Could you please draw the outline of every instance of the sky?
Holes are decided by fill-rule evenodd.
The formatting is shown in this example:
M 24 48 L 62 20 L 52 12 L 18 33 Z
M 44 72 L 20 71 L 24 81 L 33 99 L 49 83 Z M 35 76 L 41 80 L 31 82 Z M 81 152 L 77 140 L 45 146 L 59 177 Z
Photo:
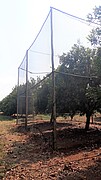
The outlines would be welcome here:
M 26 52 L 26 51 L 30 46 L 34 40 L 42 25 L 50 9 L 50 6 L 57 8 L 71 14 L 78 16 L 82 18 L 86 18 L 86 15 L 91 12 L 95 6 L 97 6 L 101 5 L 101 0 L 84 0 L 86 1 L 78 0 L 0 0 L 0 100 L 1 100 L 11 93 L 12 89 L 17 85 L 18 77 L 18 68 Z

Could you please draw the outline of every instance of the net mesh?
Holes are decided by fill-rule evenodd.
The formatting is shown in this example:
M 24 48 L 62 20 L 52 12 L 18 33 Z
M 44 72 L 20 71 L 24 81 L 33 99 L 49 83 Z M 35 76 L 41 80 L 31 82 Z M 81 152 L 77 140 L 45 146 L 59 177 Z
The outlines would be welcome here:
M 43 87 L 48 89 L 46 91 L 50 91 L 48 87 L 48 82 L 49 80 L 52 84 L 51 74 L 50 76 L 48 75 L 52 72 L 51 53 L 51 12 L 52 14 L 53 23 L 52 21 L 53 35 L 53 39 L 54 61 L 54 66 L 56 70 L 59 65 L 60 57 L 63 53 L 67 53 L 71 48 L 74 44 L 80 44 L 87 47 L 88 45 L 90 48 L 90 44 L 87 38 L 87 37 L 93 27 L 91 26 L 85 21 L 81 19 L 64 12 L 61 11 L 54 8 L 52 8 L 52 11 L 50 11 L 38 34 L 36 38 L 32 44 L 27 51 L 28 53 L 24 58 L 20 66 L 19 67 L 19 78 L 18 99 L 18 103 L 19 107 L 18 110 L 18 114 L 25 114 L 26 98 L 26 83 L 28 82 L 27 86 L 28 94 L 28 114 L 32 114 L 35 110 L 34 106 L 37 98 L 38 98 L 39 94 L 40 94 L 38 90 L 36 95 L 35 92 L 35 88 L 36 90 L 38 86 L 41 90 L 41 88 L 44 83 L 42 82 L 45 82 L 47 87 Z M 46 111 L 50 112 L 49 111 L 49 107 L 45 105 Z M 27 65 L 26 60 L 28 60 L 28 68 Z M 47 99 L 50 101 L 53 101 L 49 99 L 51 96 Z M 61 85 L 64 82 L 60 81 Z M 27 77 L 26 75 L 27 72 Z M 52 93 L 51 91 L 50 94 Z M 45 100 L 45 95 L 44 98 Z
M 68 14 L 64 12 L 62 12 L 58 10 L 53 8 L 53 42 L 54 46 L 55 62 L 55 67 L 58 67 L 56 66 L 59 62 L 59 56 L 70 51 L 72 46 L 77 43 L 87 47 L 88 45 L 90 48 L 90 43 L 87 39 L 88 36 L 91 30 L 94 26 L 89 25 L 89 23 L 81 19 L 79 19 L 76 17 Z

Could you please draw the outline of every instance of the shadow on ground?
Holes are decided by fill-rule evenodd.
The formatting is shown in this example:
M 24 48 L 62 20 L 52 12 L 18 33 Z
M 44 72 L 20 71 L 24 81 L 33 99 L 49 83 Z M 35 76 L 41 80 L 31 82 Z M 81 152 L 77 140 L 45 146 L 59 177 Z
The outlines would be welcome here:
M 53 154 L 53 148 L 52 150 L 53 142 L 53 136 L 52 125 L 48 122 L 39 122 L 41 123 L 29 124 L 27 130 L 28 131 L 26 131 L 24 126 L 18 126 L 14 129 L 11 129 L 12 133 L 16 132 L 17 133 L 23 134 L 27 135 L 27 138 L 25 142 L 17 142 L 17 141 L 11 146 L 14 146 L 12 151 L 14 152 L 11 154 L 15 154 L 17 151 L 17 155 L 20 155 L 19 160 L 23 159 L 27 159 L 30 161 L 36 161 L 33 154 L 33 158 L 31 152 L 38 153 L 40 152 L 40 154 L 39 158 L 37 158 L 38 161 L 41 160 L 41 153 L 49 153 L 49 152 Z M 66 155 L 73 154 L 77 153 L 77 151 L 88 150 L 101 147 L 101 130 L 91 128 L 87 133 L 85 130 L 86 129 L 76 127 L 71 123 L 63 123 L 59 122 L 61 123 L 57 123 L 57 152 L 61 153 L 62 152 L 66 153 Z M 23 155 L 27 154 L 26 155 L 26 156 Z
M 51 159 L 57 158 L 62 156 L 62 154 L 67 157 L 71 155 L 74 155 L 82 151 L 91 151 L 95 149 L 99 149 L 101 146 L 101 130 L 96 129 L 92 128 L 87 132 L 82 128 L 76 126 L 69 122 L 61 123 L 63 122 L 57 123 L 57 151 L 53 151 L 52 146 L 53 145 L 52 140 L 53 137 L 52 126 L 49 122 L 38 122 L 40 123 L 30 124 L 29 123 L 28 127 L 26 132 L 24 125 L 17 126 L 17 127 L 10 130 L 10 133 L 15 133 L 21 136 L 22 138 L 24 134 L 27 138 L 23 141 L 17 141 L 13 142 L 11 149 L 7 151 L 7 155 L 5 158 L 6 163 L 7 161 L 8 170 L 11 169 L 9 164 L 21 164 L 25 165 L 34 163 L 43 162 L 43 163 L 47 162 Z M 73 167 L 77 166 L 75 164 L 67 164 L 62 170 L 62 171 L 57 172 L 57 179 L 62 180 L 60 179 L 66 180 L 70 179 L 74 180 L 84 179 L 87 175 L 88 179 L 86 180 L 92 179 L 90 175 L 90 179 L 89 177 L 89 173 L 94 174 L 99 173 L 100 179 L 101 177 L 101 160 L 99 156 L 99 159 L 95 159 L 95 165 L 90 167 L 87 167 L 89 168 L 85 170 L 81 170 Z M 93 172 L 93 171 L 93 170 L 97 172 Z M 78 163 L 80 162 L 75 162 Z
M 64 169 L 63 167 L 62 171 L 59 172 L 58 175 L 57 179 L 60 180 L 101 180 L 101 157 L 94 161 L 96 163 L 91 166 L 89 166 L 86 168 L 85 169 L 79 168 L 79 161 L 78 161 L 71 163 L 65 164 Z

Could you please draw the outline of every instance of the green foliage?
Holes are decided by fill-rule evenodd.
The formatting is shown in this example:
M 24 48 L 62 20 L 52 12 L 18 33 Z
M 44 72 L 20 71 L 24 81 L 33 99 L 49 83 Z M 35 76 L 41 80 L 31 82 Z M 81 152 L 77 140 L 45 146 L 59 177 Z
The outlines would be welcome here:
M 101 66 L 100 61 L 100 49 L 96 50 L 93 50 L 89 48 L 86 48 L 77 44 L 75 44 L 72 48 L 67 54 L 63 53 L 63 54 L 60 58 L 60 64 L 57 69 L 55 75 L 55 80 L 56 88 L 55 86 L 56 94 L 56 107 L 57 115 L 62 115 L 66 113 L 68 113 L 73 117 L 78 111 L 82 114 L 86 114 L 87 117 L 93 115 L 94 111 L 98 110 L 100 111 L 101 100 L 100 91 L 101 91 L 100 86 L 100 70 Z M 40 113 L 51 112 L 52 100 L 52 84 L 51 77 L 50 77 L 45 81 L 38 87 L 36 92 L 37 92 L 35 100 L 35 107 L 36 111 Z
M 51 112 L 52 102 L 52 77 L 50 76 L 46 78 L 46 80 L 39 84 L 39 85 L 34 91 L 34 104 L 35 112 L 38 113 L 49 113 Z
M 15 87 L 9 95 L 3 99 L 0 103 L 0 112 L 1 110 L 4 114 L 5 115 L 9 116 L 16 113 L 17 105 L 17 87 Z
M 86 114 L 87 118 L 87 123 L 86 130 L 87 128 L 88 130 L 89 126 L 88 120 L 90 120 L 90 116 L 94 113 L 94 111 L 99 109 L 101 104 L 101 96 L 97 93 L 101 91 L 100 84 L 101 84 L 100 79 L 100 74 L 101 64 L 100 57 L 101 59 L 100 52 L 100 48 L 97 49 L 97 51 L 78 45 L 74 45 L 71 51 L 66 54 L 64 54 L 60 57 L 60 61 L 61 65 L 58 69 L 59 74 L 57 75 L 56 80 L 57 78 L 59 79 L 55 81 L 61 83 L 58 85 L 56 85 L 57 89 L 57 106 L 58 104 L 57 110 L 60 112 L 69 112 L 70 114 L 74 114 L 77 112 L 81 112 L 81 114 Z
M 90 22 L 96 21 L 95 22 L 99 24 L 101 23 L 101 6 L 97 7 L 95 6 L 94 10 L 93 8 L 93 13 L 91 14 L 90 12 L 87 16 L 88 20 Z
M 100 84 L 101 82 L 101 47 L 98 47 L 95 53 L 94 60 L 94 66 L 96 73 L 96 74 L 99 78 L 100 83 L 99 81 Z
M 101 112 L 101 70 L 100 72 L 101 66 L 101 49 L 100 47 L 95 50 L 88 48 L 86 48 L 80 45 L 76 44 L 74 44 L 74 45 L 71 49 L 67 54 L 63 53 L 63 54 L 60 58 L 60 64 L 56 70 L 55 77 L 56 103 L 56 107 L 57 115 L 62 115 L 66 113 L 68 113 L 71 117 L 72 118 L 78 111 L 82 114 L 86 114 L 87 118 L 86 130 L 87 129 L 89 128 L 89 120 L 91 115 L 96 111 L 97 111 Z M 36 81 L 32 78 L 30 82 L 28 82 L 28 114 L 32 114 L 33 110 L 37 113 L 42 113 L 44 114 L 51 113 L 52 109 L 52 75 L 48 76 L 46 76 L 45 80 L 40 82 L 40 77 L 38 77 Z M 11 93 L 5 98 L 0 102 L 0 110 L 4 112 L 4 114 L 9 115 L 15 114 L 16 112 L 17 96 L 17 91 L 16 86 Z M 25 106 L 26 84 L 22 84 L 24 85 L 19 86 L 19 112 L 21 114 L 25 114 L 26 111 Z
M 95 7 L 93 13 L 91 14 L 90 12 L 87 17 L 89 22 L 91 23 L 95 22 L 93 23 L 96 23 L 97 27 L 92 30 L 90 36 L 89 34 L 88 39 L 91 43 L 91 45 L 100 45 L 101 47 L 101 6 L 97 7 Z
M 4 114 L 0 115 L 0 121 L 4 121 L 13 120 L 13 117 L 4 115 L 2 115 Z

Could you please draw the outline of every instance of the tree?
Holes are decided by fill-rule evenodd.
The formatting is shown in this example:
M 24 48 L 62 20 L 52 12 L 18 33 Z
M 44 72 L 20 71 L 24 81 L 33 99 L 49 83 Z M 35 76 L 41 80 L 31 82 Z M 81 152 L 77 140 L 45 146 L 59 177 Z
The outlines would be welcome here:
M 69 112 L 72 108 L 72 110 L 74 109 L 76 113 L 78 111 L 82 113 L 82 114 L 86 114 L 86 118 L 87 117 L 85 129 L 87 130 L 89 129 L 90 117 L 97 108 L 98 97 L 97 88 L 101 88 L 99 86 L 99 78 L 95 77 L 98 75 L 98 72 L 97 65 L 95 70 L 95 64 L 93 64 L 97 61 L 94 59 L 98 58 L 99 61 L 98 55 L 95 50 L 92 50 L 88 48 L 82 47 L 84 46 L 74 45 L 72 48 L 72 50 L 66 54 L 63 54 L 60 58 L 61 68 L 62 72 L 67 73 L 67 80 L 65 79 L 66 77 L 64 77 L 64 82 L 63 87 L 64 89 L 61 97 L 65 99 L 63 101 L 65 105 L 63 106 L 63 102 L 62 105 L 64 108 L 65 106 Z M 66 83 L 68 84 L 67 88 L 65 87 Z M 67 104 L 68 104 L 68 108 L 67 108 Z M 59 94 L 58 98 L 60 96 Z M 69 80 L 68 78 L 69 76 Z
M 9 95 L 3 99 L 0 103 L 0 109 L 4 114 L 9 116 L 14 114 L 17 113 L 17 87 L 15 87 Z
M 35 103 L 34 106 L 35 104 L 35 109 L 36 113 L 45 113 L 49 110 L 47 110 L 48 100 L 48 96 L 49 92 L 47 83 L 44 83 L 41 87 L 37 88 L 36 97 Z
M 42 79 L 45 79 L 41 82 L 40 80 L 37 86 L 37 82 L 36 84 L 36 88 L 34 90 L 33 94 L 34 100 L 34 104 L 35 112 L 38 113 L 43 113 L 47 114 L 45 113 L 50 113 L 52 109 L 52 79 L 51 75 L 47 75 L 49 76 L 45 75 L 47 76 Z
M 91 14 L 90 12 L 87 16 L 87 18 L 90 23 L 95 23 L 97 27 L 93 29 L 92 30 L 89 36 L 88 35 L 88 39 L 91 43 L 91 45 L 100 45 L 101 47 L 101 6 L 97 7 L 95 7 L 93 13 Z
M 70 117 L 71 115 L 71 120 L 75 114 L 77 109 L 76 104 L 77 106 L 77 100 L 76 95 L 73 88 L 75 86 L 74 83 L 75 83 L 74 78 L 69 76 L 66 73 L 66 69 L 68 68 L 66 68 L 61 65 L 58 69 L 56 75 L 56 106 L 57 114 L 60 115 L 64 115 L 65 113 L 69 113 Z
M 99 82 L 101 85 L 101 47 L 98 47 L 95 52 L 94 61 L 94 66 L 95 72 L 97 77 L 99 77 Z
M 85 95 L 83 101 L 81 103 L 81 112 L 84 114 L 86 114 L 86 124 L 85 129 L 87 130 L 89 129 L 90 119 L 90 118 L 94 113 L 100 106 L 101 99 L 101 95 L 99 99 L 99 92 L 101 92 L 101 88 L 97 87 L 90 87 L 90 86 L 86 88 Z

